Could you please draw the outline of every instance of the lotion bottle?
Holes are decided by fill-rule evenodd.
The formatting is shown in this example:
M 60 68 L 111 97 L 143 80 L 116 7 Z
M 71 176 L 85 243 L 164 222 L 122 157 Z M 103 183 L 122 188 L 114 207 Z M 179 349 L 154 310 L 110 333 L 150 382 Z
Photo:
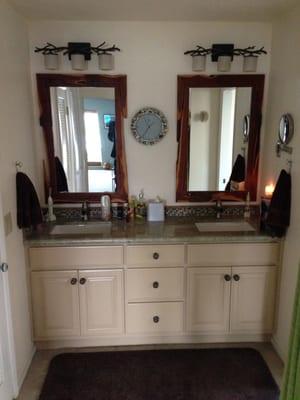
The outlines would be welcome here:
M 251 214 L 250 205 L 250 194 L 248 191 L 247 193 L 245 205 L 244 212 L 244 219 L 250 219 Z
M 51 195 L 52 193 L 52 189 L 50 186 L 49 190 L 48 203 L 48 208 L 47 221 L 50 222 L 56 221 L 56 217 L 53 210 L 53 200 Z

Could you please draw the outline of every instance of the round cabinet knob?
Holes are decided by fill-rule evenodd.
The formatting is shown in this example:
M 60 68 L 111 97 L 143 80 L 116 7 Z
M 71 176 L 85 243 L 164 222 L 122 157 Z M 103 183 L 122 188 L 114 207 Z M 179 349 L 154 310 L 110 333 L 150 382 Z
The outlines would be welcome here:
M 225 282 L 226 281 L 228 281 L 226 282 L 231 281 L 231 276 L 228 274 L 224 275 Z
M 236 274 L 234 276 L 233 274 L 233 278 L 235 281 L 239 281 L 240 280 L 240 276 Z
M 81 278 L 80 280 L 80 284 L 83 285 L 86 283 L 86 278 Z
M 153 288 L 155 288 L 155 289 L 159 287 L 159 282 L 155 281 L 154 283 L 153 281 Z
M 72 286 L 73 285 L 76 285 L 77 281 L 77 279 L 76 278 L 72 278 L 70 282 Z
M 158 260 L 159 258 L 159 253 L 155 252 L 153 254 L 153 259 Z
M 159 316 L 154 316 L 153 318 L 153 322 L 156 323 L 160 322 L 159 321 Z
M 8 264 L 6 263 L 2 263 L 0 266 L 0 270 L 3 272 L 7 272 L 8 270 Z

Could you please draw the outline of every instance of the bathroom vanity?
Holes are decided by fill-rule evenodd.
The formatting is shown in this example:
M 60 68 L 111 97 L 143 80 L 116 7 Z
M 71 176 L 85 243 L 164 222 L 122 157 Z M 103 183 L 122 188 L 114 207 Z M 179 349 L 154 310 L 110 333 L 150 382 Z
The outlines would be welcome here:
M 199 232 L 193 223 L 171 223 L 112 225 L 111 231 L 96 235 L 52 235 L 48 232 L 27 238 L 31 276 L 34 340 L 39 348 L 71 346 L 125 345 L 130 344 L 265 341 L 269 339 L 273 331 L 280 249 L 280 241 L 255 232 Z

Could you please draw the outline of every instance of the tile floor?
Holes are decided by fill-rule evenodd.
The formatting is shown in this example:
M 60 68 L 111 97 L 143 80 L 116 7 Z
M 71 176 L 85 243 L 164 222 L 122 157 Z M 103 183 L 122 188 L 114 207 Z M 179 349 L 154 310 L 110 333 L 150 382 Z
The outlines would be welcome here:
M 45 378 L 50 360 L 56 355 L 60 353 L 67 352 L 99 351 L 130 350 L 179 348 L 186 348 L 229 347 L 251 347 L 257 349 L 262 355 L 269 367 L 272 373 L 274 378 L 279 386 L 281 385 L 283 370 L 283 364 L 270 343 L 242 343 L 234 344 L 213 344 L 205 345 L 201 344 L 197 345 L 162 345 L 132 346 L 112 347 L 84 348 L 69 349 L 49 350 L 37 351 L 35 355 L 17 400 L 37 400 L 44 380 Z

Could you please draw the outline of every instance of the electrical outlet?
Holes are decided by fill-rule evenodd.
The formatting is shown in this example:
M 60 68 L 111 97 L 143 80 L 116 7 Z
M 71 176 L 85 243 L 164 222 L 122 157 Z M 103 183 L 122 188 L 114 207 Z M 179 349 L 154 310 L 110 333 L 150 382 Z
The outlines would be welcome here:
M 4 225 L 5 235 L 7 236 L 12 232 L 13 228 L 12 222 L 12 218 L 11 211 L 4 216 Z

